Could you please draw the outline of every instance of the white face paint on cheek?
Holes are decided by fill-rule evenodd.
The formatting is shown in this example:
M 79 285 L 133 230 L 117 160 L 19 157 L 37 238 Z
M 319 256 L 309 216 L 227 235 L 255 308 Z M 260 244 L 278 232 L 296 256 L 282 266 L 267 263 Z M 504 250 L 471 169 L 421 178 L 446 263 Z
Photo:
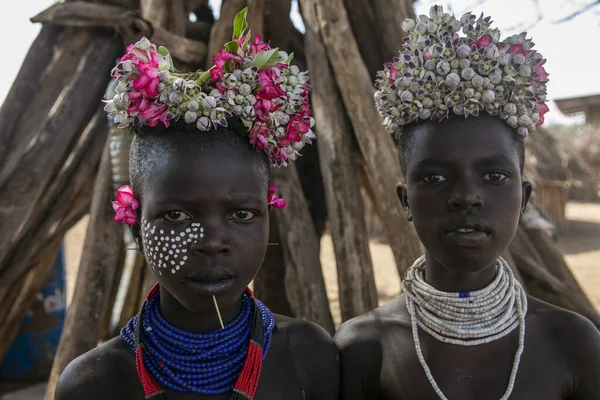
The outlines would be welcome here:
M 198 243 L 199 239 L 204 236 L 204 230 L 200 223 L 191 223 L 184 231 L 177 234 L 174 230 L 166 232 L 163 230 L 158 230 L 155 225 L 142 218 L 141 233 L 144 251 L 147 263 L 162 276 L 162 270 L 169 271 L 174 274 L 185 266 L 188 259 L 187 252 L 187 248 L 193 244 Z

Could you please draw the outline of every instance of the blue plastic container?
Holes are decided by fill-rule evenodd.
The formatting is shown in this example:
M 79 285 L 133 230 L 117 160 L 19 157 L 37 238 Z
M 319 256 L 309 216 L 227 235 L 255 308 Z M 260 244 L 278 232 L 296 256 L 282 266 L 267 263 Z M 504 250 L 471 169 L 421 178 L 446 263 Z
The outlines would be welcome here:
M 17 336 L 8 351 L 0 368 L 0 375 L 3 380 L 33 380 L 44 379 L 49 376 L 62 331 L 66 313 L 66 289 L 65 280 L 64 249 L 61 247 L 56 261 L 49 273 L 46 283 L 38 293 L 29 311 L 23 320 Z

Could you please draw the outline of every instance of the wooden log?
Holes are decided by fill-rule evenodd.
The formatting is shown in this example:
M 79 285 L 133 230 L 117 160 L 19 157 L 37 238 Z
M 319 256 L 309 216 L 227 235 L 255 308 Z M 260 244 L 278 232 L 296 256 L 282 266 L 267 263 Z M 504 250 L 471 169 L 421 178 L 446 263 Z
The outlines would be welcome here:
M 261 268 L 254 279 L 254 291 L 256 295 L 272 312 L 283 315 L 294 317 L 293 311 L 287 296 L 285 281 L 286 271 L 286 266 L 281 238 L 279 234 L 277 221 L 279 212 L 276 210 L 270 214 L 270 227 L 269 244 Z
M 590 312 L 595 309 L 566 262 L 562 254 L 554 242 L 541 230 L 523 228 L 522 231 L 527 237 L 534 247 L 538 250 L 542 263 L 549 272 L 565 284 L 571 290 L 571 296 L 576 296 L 583 303 L 587 303 L 586 308 Z
M 71 68 L 55 68 L 47 78 L 49 89 L 44 84 L 32 104 L 45 103 L 54 103 L 49 110 L 44 107 L 39 110 L 28 108 L 25 113 L 31 113 L 30 118 L 25 120 L 19 134 L 33 138 L 22 143 L 14 159 L 0 173 L 0 192 L 5 194 L 0 199 L 0 220 L 2 224 L 0 231 L 0 277 L 4 280 L 5 275 L 14 265 L 6 262 L 15 252 L 15 246 L 23 239 L 23 234 L 31 224 L 30 216 L 39 210 L 40 200 L 67 160 L 82 130 L 96 111 L 109 78 L 108 73 L 120 49 L 120 45 L 111 34 L 96 32 L 94 38 L 81 31 L 81 37 L 73 38 L 77 45 L 77 50 L 83 50 L 81 58 L 76 61 L 77 69 L 72 71 L 60 96 L 51 100 L 46 97 L 54 93 L 52 79 L 63 80 L 62 73 Z M 69 38 L 60 50 L 67 52 L 71 49 Z M 71 56 L 60 60 L 73 62 Z M 84 49 L 80 49 L 82 39 Z M 10 164 L 18 160 L 18 165 Z M 34 120 L 40 122 L 30 124 Z
M 102 319 L 108 303 L 108 295 L 114 282 L 115 272 L 120 254 L 119 249 L 123 240 L 122 225 L 118 224 L 113 221 L 114 212 L 110 203 L 114 196 L 112 182 L 110 156 L 110 141 L 106 140 L 101 163 L 96 180 L 89 224 L 79 269 L 72 303 L 68 310 L 65 323 L 46 391 L 45 399 L 52 400 L 56 384 L 60 375 L 69 362 L 98 344 Z
M 278 47 L 286 51 L 291 52 L 289 49 L 289 45 L 291 41 L 294 28 L 289 16 L 291 9 L 292 0 L 264 0 L 264 35 L 270 40 L 272 47 Z
M 225 44 L 231 40 L 233 32 L 233 21 L 236 14 L 246 6 L 246 0 L 223 0 L 221 6 L 220 17 L 214 24 L 212 28 L 208 48 L 206 62 L 206 67 L 207 69 L 213 66 L 213 59 Z
M 29 273 L 23 276 L 22 280 L 15 286 L 21 289 L 13 301 L 9 312 L 0 325 L 0 362 L 3 360 L 6 353 L 18 333 L 23 317 L 30 307 L 36 295 L 46 282 L 49 272 L 56 259 L 62 240 L 56 240 L 48 247 L 44 251 L 36 262 L 30 269 Z
M 121 280 L 124 272 L 126 253 L 124 240 L 119 243 L 119 248 L 112 250 L 119 252 L 119 257 L 116 262 L 117 267 L 114 272 L 115 275 L 113 279 L 113 283 L 108 294 L 107 295 L 108 299 L 102 324 L 100 330 L 100 340 L 103 341 L 107 340 L 113 337 L 112 323 L 115 310 L 114 310 Z M 115 193 L 114 186 L 114 181 L 111 179 L 113 183 L 113 193 Z
M 23 226 L 23 234 L 15 236 L 12 255 L 6 258 L 6 264 L 10 266 L 0 281 L 0 304 L 3 300 L 7 292 L 14 284 L 19 277 L 26 273 L 33 260 L 47 245 L 56 236 L 62 237 L 84 214 L 88 212 L 91 201 L 94 179 L 102 152 L 103 144 L 106 140 L 108 131 L 105 114 L 100 108 L 95 116 L 81 135 L 78 142 L 69 158 L 69 162 L 63 166 L 43 193 L 29 218 Z
M 0 131 L 0 170 L 1 172 L 8 157 L 11 144 L 16 137 L 20 119 L 27 114 L 23 112 L 32 101 L 40 89 L 42 83 L 47 84 L 43 78 L 44 71 L 50 63 L 54 53 L 54 44 L 59 36 L 62 28 L 51 26 L 44 26 L 34 41 L 6 98 L 0 110 L 0 124 L 3 128 Z
M 404 218 L 395 188 L 401 176 L 397 153 L 392 139 L 385 131 L 375 108 L 373 100 L 374 89 L 369 78 L 369 73 L 361 58 L 357 43 L 353 35 L 342 0 L 333 0 L 325 2 L 314 0 L 299 0 L 304 13 L 314 7 L 319 18 L 318 25 L 310 28 L 320 31 L 330 64 L 335 66 L 335 77 L 342 99 L 351 121 L 356 138 L 362 153 L 368 178 L 373 187 L 377 209 L 395 258 L 398 270 L 401 276 L 421 254 L 420 244 L 413 227 Z M 347 60 L 353 60 L 350 64 Z
M 144 288 L 144 277 L 145 273 L 151 274 L 151 272 L 148 268 L 144 257 L 141 253 L 137 252 L 135 258 L 129 281 L 127 285 L 127 290 L 124 303 L 119 318 L 118 329 L 123 326 L 133 317 L 138 313 L 141 306 L 142 292 Z
M 369 246 L 369 239 L 364 216 L 364 208 L 360 186 L 352 151 L 352 130 L 335 84 L 332 71 L 328 63 L 326 53 L 320 38 L 320 33 L 316 26 L 316 16 L 312 10 L 307 10 L 303 15 L 308 27 L 306 33 L 306 53 L 308 66 L 311 72 L 312 88 L 311 97 L 315 118 L 317 122 L 316 130 L 319 134 L 319 157 L 323 174 L 330 226 L 336 260 L 341 314 L 344 321 L 372 310 L 378 306 L 378 299 Z
M 264 14 L 265 10 L 265 0 L 248 0 L 248 11 L 247 15 L 249 27 L 251 30 L 252 35 L 258 35 L 264 38 L 265 36 L 265 18 Z
M 375 26 L 379 33 L 377 45 L 383 58 L 383 62 L 391 61 L 393 57 L 397 56 L 402 45 L 401 38 L 402 34 L 401 25 L 406 18 L 414 18 L 413 4 L 415 0 L 378 0 L 376 5 L 373 6 L 376 22 Z M 379 69 L 383 66 L 380 64 Z
M 319 254 L 319 243 L 306 201 L 300 187 L 300 182 L 294 163 L 285 168 L 273 169 L 273 179 L 277 186 L 280 193 L 288 201 L 288 206 L 276 211 L 278 228 L 284 253 L 286 265 L 286 288 L 288 296 L 294 315 L 298 318 L 315 322 L 332 334 L 335 330 L 323 277 Z

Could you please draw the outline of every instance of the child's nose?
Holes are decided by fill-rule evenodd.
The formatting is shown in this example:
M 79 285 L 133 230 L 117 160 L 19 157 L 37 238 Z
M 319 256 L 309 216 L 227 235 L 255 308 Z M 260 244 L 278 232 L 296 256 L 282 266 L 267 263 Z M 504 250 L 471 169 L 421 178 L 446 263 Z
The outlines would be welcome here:
M 448 201 L 449 207 L 454 210 L 466 210 L 474 208 L 482 208 L 484 204 L 483 200 L 477 188 L 477 185 L 468 183 L 463 183 L 456 186 L 451 196 Z

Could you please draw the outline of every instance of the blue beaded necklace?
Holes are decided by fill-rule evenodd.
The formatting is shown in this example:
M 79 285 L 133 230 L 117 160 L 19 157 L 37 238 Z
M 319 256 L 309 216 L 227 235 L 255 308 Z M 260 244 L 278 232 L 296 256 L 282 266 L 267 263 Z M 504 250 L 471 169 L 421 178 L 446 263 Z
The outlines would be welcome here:
M 232 391 L 241 372 L 247 355 L 253 327 L 254 314 L 259 311 L 264 329 L 262 360 L 266 357 L 270 344 L 275 323 L 273 315 L 265 305 L 246 292 L 242 293 L 242 311 L 223 329 L 206 333 L 190 333 L 177 328 L 164 320 L 159 309 L 159 290 L 153 290 L 149 295 L 143 308 L 139 315 L 131 319 L 121 330 L 121 338 L 135 351 L 137 350 L 136 333 L 139 326 L 139 342 L 143 350 L 141 356 L 145 367 L 161 386 L 180 392 L 191 392 L 203 395 L 216 395 Z

